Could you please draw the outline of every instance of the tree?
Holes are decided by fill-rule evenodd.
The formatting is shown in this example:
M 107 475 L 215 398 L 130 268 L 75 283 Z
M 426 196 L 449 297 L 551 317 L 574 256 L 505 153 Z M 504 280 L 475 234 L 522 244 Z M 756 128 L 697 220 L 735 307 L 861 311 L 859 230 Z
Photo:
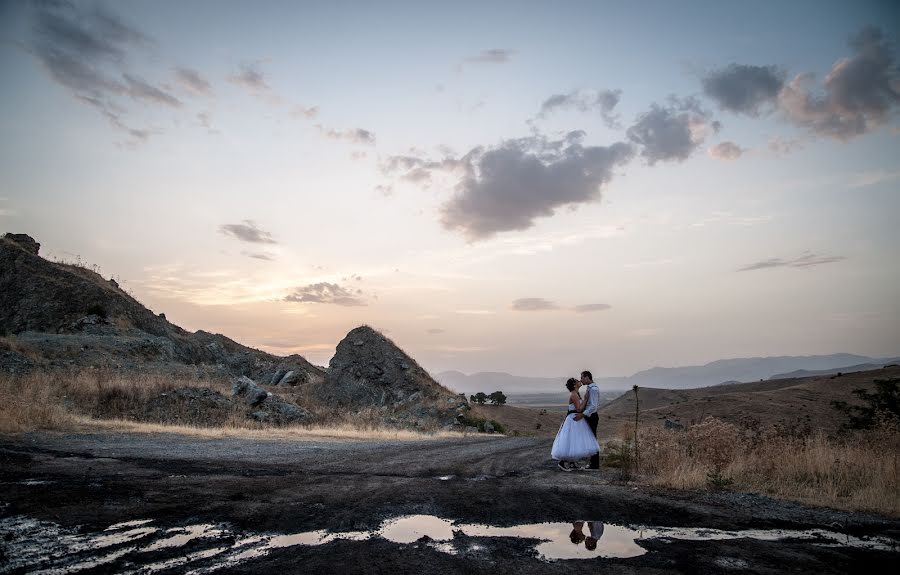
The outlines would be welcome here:
M 472 403 L 481 404 L 483 405 L 488 399 L 488 397 L 484 392 L 479 392 L 474 395 L 470 396 L 470 400 Z
M 492 404 L 497 405 L 501 405 L 505 404 L 507 399 L 503 392 L 498 390 L 490 394 L 488 397 Z
M 865 389 L 855 389 L 852 393 L 861 400 L 867 403 L 867 405 L 850 405 L 843 401 L 832 401 L 831 405 L 849 417 L 849 421 L 842 426 L 847 429 L 871 429 L 878 421 L 879 417 L 900 418 L 900 378 L 890 379 L 874 379 L 875 389 L 873 394 Z

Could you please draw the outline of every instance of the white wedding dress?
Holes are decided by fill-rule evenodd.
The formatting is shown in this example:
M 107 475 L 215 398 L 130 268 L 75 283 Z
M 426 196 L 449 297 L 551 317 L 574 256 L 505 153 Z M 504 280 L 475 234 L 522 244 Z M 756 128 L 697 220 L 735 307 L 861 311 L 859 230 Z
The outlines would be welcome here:
M 554 441 L 551 451 L 552 460 L 563 461 L 572 461 L 587 458 L 599 452 L 600 447 L 586 419 L 575 420 L 575 413 L 570 413 L 563 422 Z M 575 410 L 575 404 L 569 404 L 569 411 Z

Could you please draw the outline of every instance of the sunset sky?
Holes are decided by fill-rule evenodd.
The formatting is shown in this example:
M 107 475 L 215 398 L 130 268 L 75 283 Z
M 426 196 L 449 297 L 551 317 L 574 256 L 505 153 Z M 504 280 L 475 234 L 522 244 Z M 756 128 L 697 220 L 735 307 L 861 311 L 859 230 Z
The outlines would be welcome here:
M 695 364 L 728 357 L 852 352 L 877 356 L 900 355 L 900 29 L 900 2 L 258 2 L 220 1 L 27 2 L 0 0 L 0 232 L 28 233 L 41 242 L 44 257 L 96 264 L 152 309 L 187 329 L 213 331 L 276 354 L 299 353 L 324 366 L 345 333 L 363 322 L 382 330 L 433 373 L 449 369 L 554 376 L 591 368 L 596 375 L 624 375 L 649 367 Z

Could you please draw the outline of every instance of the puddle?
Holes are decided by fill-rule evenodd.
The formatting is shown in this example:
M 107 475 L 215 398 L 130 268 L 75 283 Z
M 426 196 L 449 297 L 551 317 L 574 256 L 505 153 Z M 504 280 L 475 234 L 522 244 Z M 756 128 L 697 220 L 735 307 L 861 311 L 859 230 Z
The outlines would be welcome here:
M 422 544 L 422 538 L 427 537 L 426 546 L 438 552 L 463 557 L 472 554 L 490 553 L 492 538 L 515 538 L 529 540 L 537 557 L 544 561 L 571 559 L 614 558 L 627 559 L 649 553 L 641 544 L 649 540 L 729 540 L 747 538 L 766 541 L 807 541 L 812 545 L 898 551 L 900 542 L 886 537 L 859 538 L 827 530 L 756 530 L 730 531 L 702 528 L 684 528 L 625 526 L 593 521 L 583 521 L 527 524 L 505 527 L 460 522 L 429 515 L 406 515 L 385 520 L 376 530 L 333 532 L 325 529 L 291 534 L 237 532 L 227 525 L 199 524 L 169 528 L 153 526 L 153 521 L 146 519 L 116 523 L 99 532 L 86 533 L 22 516 L 0 518 L 0 532 L 14 535 L 5 545 L 9 562 L 0 566 L 0 574 L 27 567 L 42 575 L 68 574 L 111 564 L 123 558 L 116 572 L 149 573 L 173 569 L 196 575 L 210 573 L 262 558 L 277 549 L 380 538 L 399 545 Z M 716 559 L 724 566 L 738 566 L 742 560 L 724 557 Z M 189 544 L 191 549 L 185 553 L 179 550 Z
M 170 536 L 161 540 L 157 540 L 142 551 L 149 552 L 170 547 L 179 547 L 184 545 L 192 540 L 200 538 L 210 538 L 219 536 L 224 533 L 221 529 L 217 529 L 216 526 L 209 524 L 199 524 L 181 528 L 170 529 L 166 531 Z

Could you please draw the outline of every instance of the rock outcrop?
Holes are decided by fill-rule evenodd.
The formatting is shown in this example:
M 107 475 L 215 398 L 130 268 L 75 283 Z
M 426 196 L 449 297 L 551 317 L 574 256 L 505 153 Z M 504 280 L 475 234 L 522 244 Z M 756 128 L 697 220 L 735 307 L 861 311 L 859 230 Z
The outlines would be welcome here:
M 465 399 L 440 385 L 414 360 L 384 335 L 366 325 L 354 329 L 340 342 L 326 372 L 325 384 L 316 388 L 319 399 L 324 403 L 350 412 L 373 408 L 381 413 L 385 422 L 413 426 L 455 425 L 457 414 L 468 408 Z

